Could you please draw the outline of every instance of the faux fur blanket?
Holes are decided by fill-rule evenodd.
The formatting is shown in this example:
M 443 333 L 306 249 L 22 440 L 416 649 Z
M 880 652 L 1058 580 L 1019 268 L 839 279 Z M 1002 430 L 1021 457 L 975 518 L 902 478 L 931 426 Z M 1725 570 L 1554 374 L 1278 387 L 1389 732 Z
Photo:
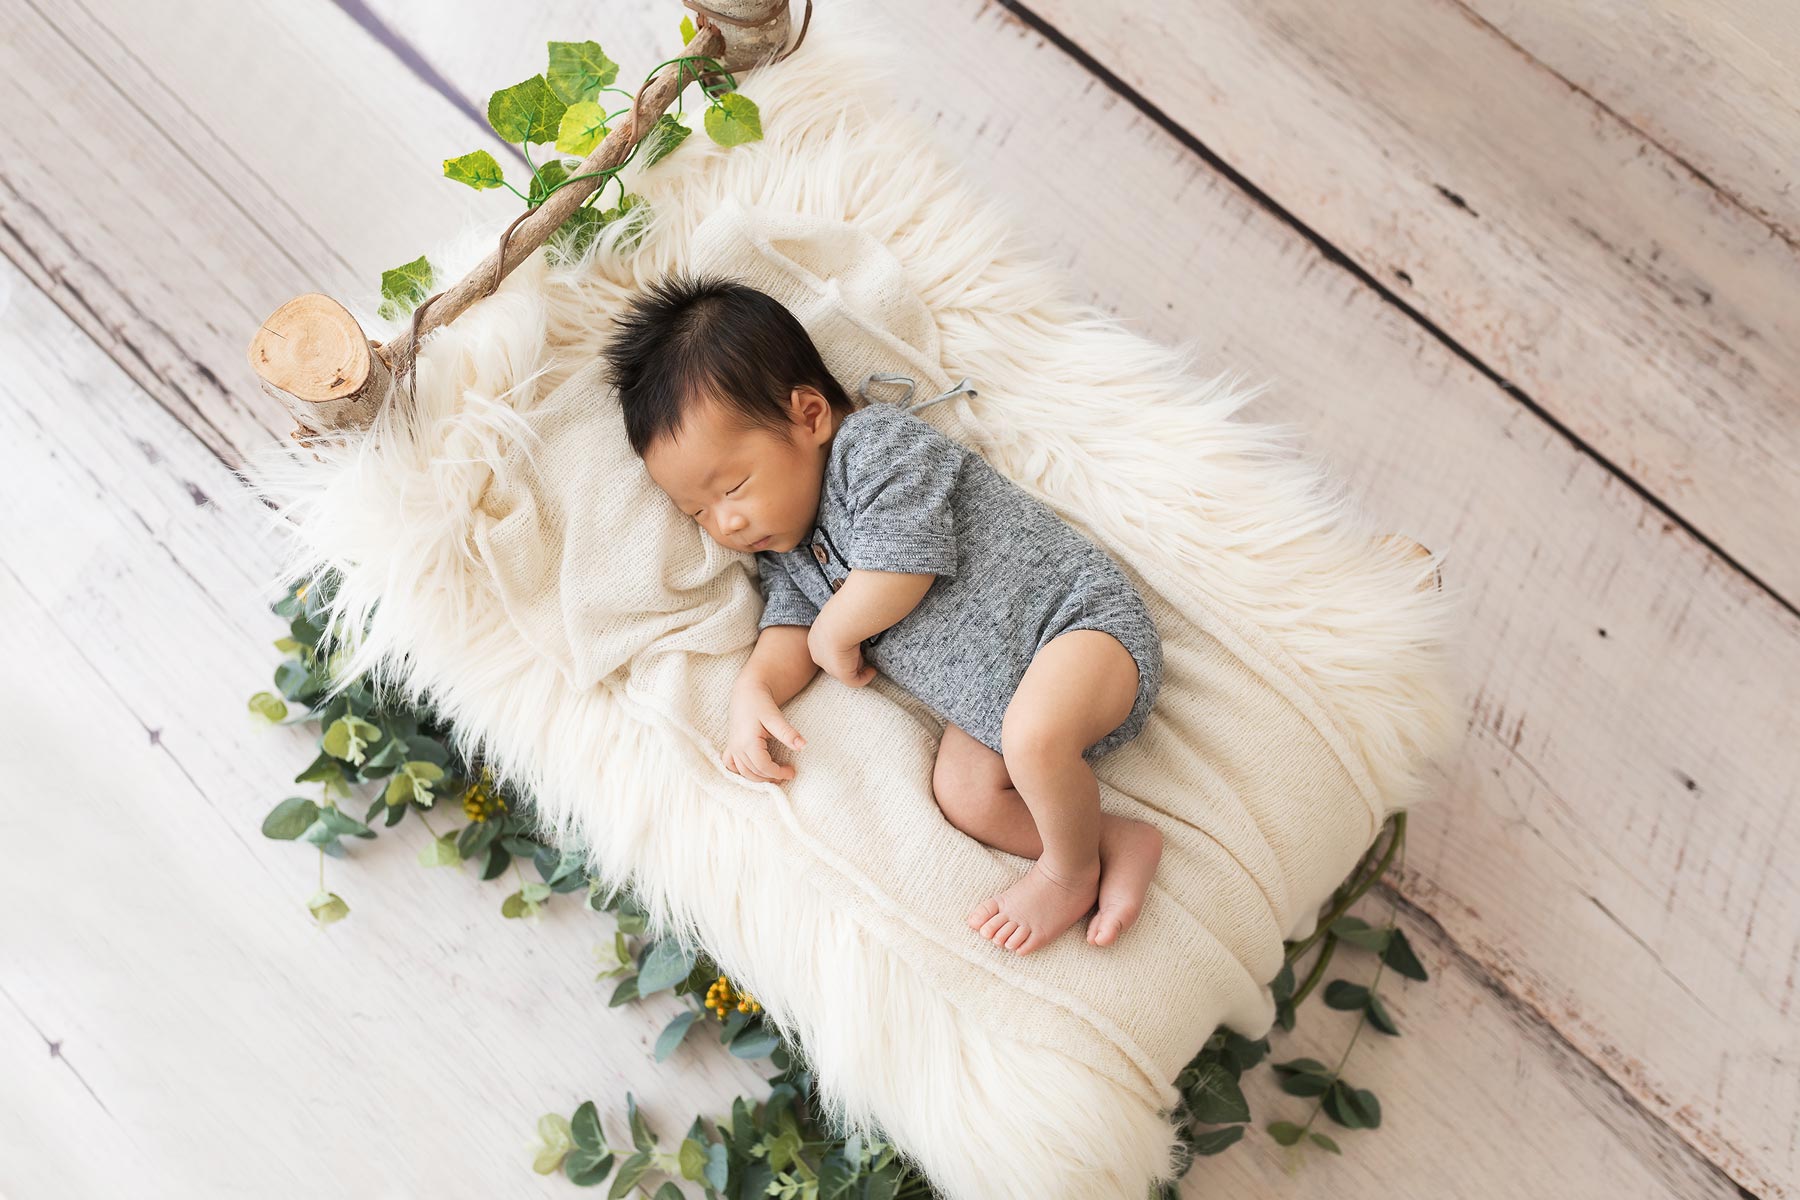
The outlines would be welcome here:
M 369 436 L 307 456 L 271 447 L 245 473 L 291 519 L 289 573 L 342 572 L 334 615 L 348 629 L 371 627 L 350 667 L 435 702 L 474 751 L 532 794 L 550 832 L 592 846 L 594 872 L 616 885 L 633 876 L 656 928 L 704 947 L 808 1053 L 837 1121 L 896 1141 L 949 1197 L 1136 1197 L 1170 1170 L 1172 1079 L 1221 1022 L 1252 1038 L 1269 1030 L 1283 938 L 1306 930 L 1391 812 L 1420 798 L 1422 765 L 1454 736 L 1444 659 L 1453 596 L 1425 586 L 1437 564 L 1376 543 L 1343 494 L 1293 453 L 1288 431 L 1232 419 L 1255 391 L 1185 373 L 1186 357 L 1068 299 L 1066 284 L 1018 243 L 1004 216 L 937 158 L 928 134 L 883 98 L 877 66 L 821 14 L 800 53 L 742 81 L 763 112 L 766 140 L 726 151 L 699 137 L 627 184 L 650 202 L 650 222 L 634 250 L 611 228 L 581 263 L 550 267 L 541 251 L 422 351 L 415 403 L 391 400 Z M 772 294 L 795 311 L 846 388 L 873 372 L 904 372 L 930 395 L 966 374 L 977 390 L 920 412 L 1107 548 L 1143 594 L 1165 644 L 1165 682 L 1144 734 L 1097 764 L 1103 809 L 1155 823 L 1166 850 L 1139 920 L 1110 947 L 1090 946 L 1077 929 L 1025 958 L 979 937 L 962 917 L 1030 864 L 964 836 L 938 813 L 929 778 L 942 722 L 884 678 L 857 690 L 821 674 L 786 709 L 809 741 L 788 784 L 755 783 L 720 762 L 730 684 L 754 645 L 760 602 L 753 556 L 722 549 L 668 503 L 631 452 L 597 358 L 610 318 L 634 289 L 676 268 L 724 272 Z M 431 257 L 458 274 L 491 246 L 496 224 Z

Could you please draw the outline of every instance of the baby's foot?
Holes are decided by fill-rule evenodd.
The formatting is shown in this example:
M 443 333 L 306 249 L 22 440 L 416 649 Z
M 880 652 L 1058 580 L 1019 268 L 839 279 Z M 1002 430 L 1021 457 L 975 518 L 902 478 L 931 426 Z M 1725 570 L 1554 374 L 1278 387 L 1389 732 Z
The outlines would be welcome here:
M 1097 855 L 1090 869 L 1070 877 L 1046 871 L 1040 858 L 1016 883 L 997 896 L 982 901 L 968 915 L 968 924 L 990 940 L 1023 955 L 1056 939 L 1095 904 L 1102 867 Z
M 1133 819 L 1123 818 L 1105 823 L 1100 840 L 1102 873 L 1098 889 L 1097 912 L 1087 925 L 1087 938 L 1090 944 L 1101 946 L 1110 944 L 1133 923 L 1139 914 L 1162 851 L 1162 835 L 1153 825 Z

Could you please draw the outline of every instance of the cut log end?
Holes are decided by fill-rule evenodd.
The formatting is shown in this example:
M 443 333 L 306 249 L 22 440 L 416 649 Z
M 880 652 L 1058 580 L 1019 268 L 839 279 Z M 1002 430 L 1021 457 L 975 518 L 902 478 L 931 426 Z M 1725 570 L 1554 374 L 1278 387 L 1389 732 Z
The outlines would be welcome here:
M 386 363 L 349 312 L 329 297 L 316 293 L 299 296 L 282 305 L 261 324 L 248 349 L 248 358 L 266 393 L 282 402 L 306 431 L 322 432 L 367 429 L 389 389 L 391 376 Z

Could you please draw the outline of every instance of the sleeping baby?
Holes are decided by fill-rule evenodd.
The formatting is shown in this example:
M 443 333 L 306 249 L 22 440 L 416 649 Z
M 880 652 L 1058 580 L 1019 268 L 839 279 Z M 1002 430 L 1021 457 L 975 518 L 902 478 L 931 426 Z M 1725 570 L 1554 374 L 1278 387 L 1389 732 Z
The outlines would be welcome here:
M 779 783 L 796 771 L 771 757 L 770 738 L 800 754 L 807 744 L 780 709 L 822 670 L 846 686 L 865 687 L 878 670 L 946 721 L 932 776 L 935 799 L 949 823 L 983 843 L 1036 861 L 1019 880 L 968 912 L 970 928 L 1022 955 L 1052 942 L 1087 913 L 1087 941 L 1108 946 L 1136 919 L 1161 853 L 1162 835 L 1145 822 L 1102 812 L 1092 762 L 1141 732 L 1162 680 L 1162 645 L 1140 595 L 1102 549 L 989 464 L 899 403 L 853 404 L 796 318 L 773 297 L 733 281 L 672 275 L 637 296 L 605 352 L 630 443 L 658 487 L 718 544 L 755 556 L 765 602 L 756 646 L 733 686 L 723 765 L 749 779 Z

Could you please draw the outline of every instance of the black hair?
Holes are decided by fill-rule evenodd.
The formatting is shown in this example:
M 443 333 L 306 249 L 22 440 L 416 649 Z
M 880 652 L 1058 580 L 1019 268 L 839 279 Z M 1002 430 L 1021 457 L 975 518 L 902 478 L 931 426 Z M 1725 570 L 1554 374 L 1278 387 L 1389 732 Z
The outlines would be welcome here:
M 678 433 L 691 406 L 711 398 L 734 414 L 734 427 L 744 430 L 759 428 L 780 435 L 790 426 L 789 404 L 792 388 L 806 384 L 821 393 L 841 416 L 855 410 L 849 395 L 827 369 L 806 330 L 785 306 L 760 290 L 724 277 L 676 273 L 645 287 L 617 320 L 619 331 L 603 350 L 613 385 L 617 387 L 629 443 L 640 459 L 659 438 Z

